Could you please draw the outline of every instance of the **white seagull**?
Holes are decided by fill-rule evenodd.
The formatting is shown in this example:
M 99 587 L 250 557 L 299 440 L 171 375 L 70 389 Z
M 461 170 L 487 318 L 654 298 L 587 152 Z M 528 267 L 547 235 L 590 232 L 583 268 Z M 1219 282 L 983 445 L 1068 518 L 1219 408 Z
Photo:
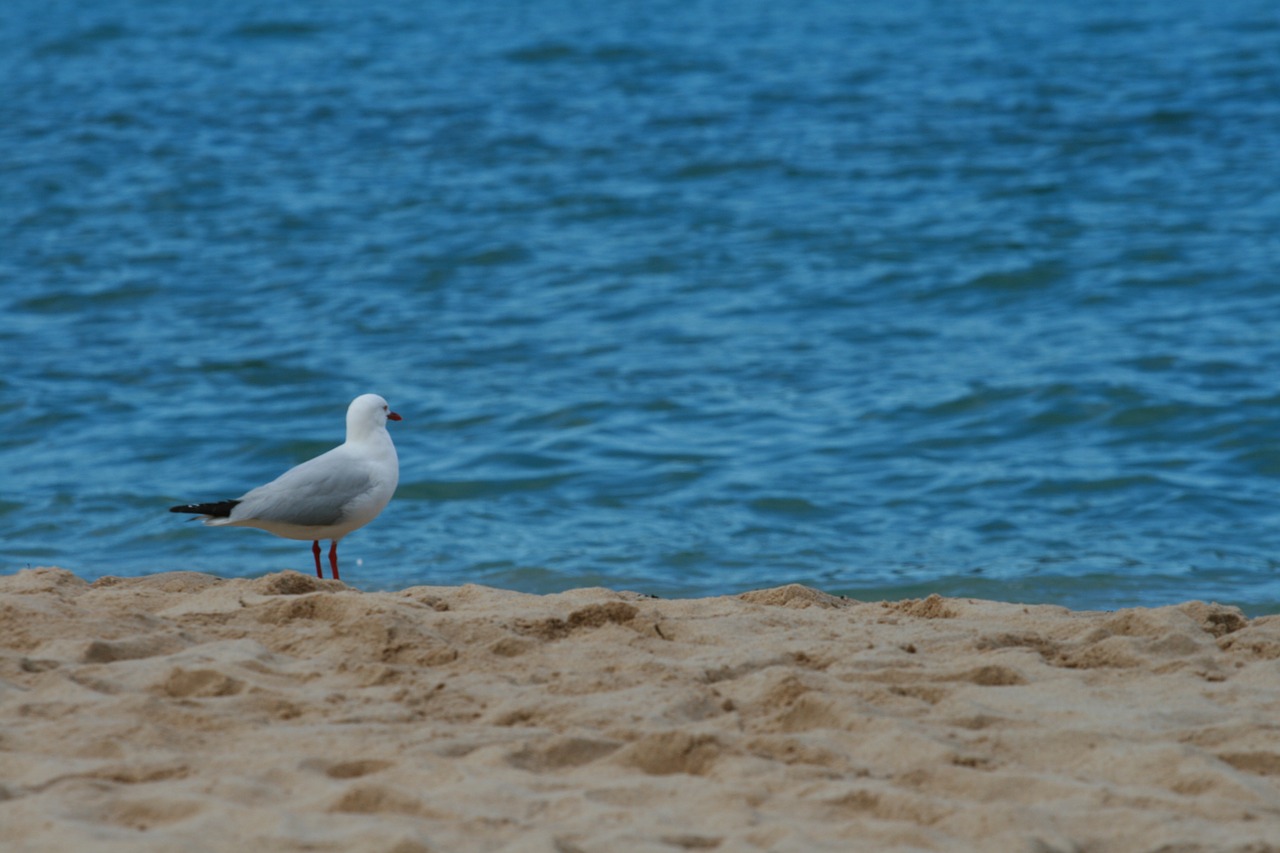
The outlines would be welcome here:
M 255 527 L 285 538 L 312 541 L 317 577 L 322 577 L 320 540 L 330 539 L 329 562 L 333 579 L 339 579 L 337 548 L 339 539 L 373 520 L 388 504 L 398 484 L 398 458 L 386 426 L 387 420 L 400 421 L 402 416 L 390 410 L 387 401 L 377 394 L 365 394 L 353 400 L 346 414 L 346 440 L 342 445 L 292 468 L 273 481 L 249 491 L 238 499 L 171 507 L 170 512 L 199 514 L 205 525 Z

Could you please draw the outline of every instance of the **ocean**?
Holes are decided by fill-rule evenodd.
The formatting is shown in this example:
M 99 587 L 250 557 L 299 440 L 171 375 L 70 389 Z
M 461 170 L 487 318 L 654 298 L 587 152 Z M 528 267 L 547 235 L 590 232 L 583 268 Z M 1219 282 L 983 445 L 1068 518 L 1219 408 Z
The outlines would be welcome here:
M 384 514 L 342 542 L 343 579 L 362 590 L 476 583 L 542 593 L 593 584 L 683 598 L 798 582 L 860 599 L 953 595 L 1100 609 L 1213 599 L 1255 614 L 1280 611 L 1280 10 L 1272 0 L 1046 3 L 1029 0 L 584 3 L 234 2 L 12 2 L 0 9 L 0 508 L 0 572 L 57 564 L 90 579 L 188 569 L 233 577 L 312 567 L 309 545 L 250 530 L 206 529 L 166 510 L 174 504 L 234 497 L 341 441 L 346 403 L 362 392 L 382 393 L 405 420 L 391 426 L 401 459 L 401 487 Z

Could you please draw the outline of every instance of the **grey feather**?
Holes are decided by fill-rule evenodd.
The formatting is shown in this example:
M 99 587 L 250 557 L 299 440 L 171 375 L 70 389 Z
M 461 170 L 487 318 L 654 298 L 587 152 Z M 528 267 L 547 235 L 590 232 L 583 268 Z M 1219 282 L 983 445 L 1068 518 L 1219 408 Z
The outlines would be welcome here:
M 231 514 L 231 521 L 259 520 L 303 526 L 325 526 L 337 524 L 343 520 L 344 508 L 374 485 L 372 473 L 368 464 L 358 464 L 359 460 L 345 460 L 347 464 L 333 465 L 335 455 L 349 455 L 341 446 L 294 468 L 269 483 L 254 489 L 244 495 Z

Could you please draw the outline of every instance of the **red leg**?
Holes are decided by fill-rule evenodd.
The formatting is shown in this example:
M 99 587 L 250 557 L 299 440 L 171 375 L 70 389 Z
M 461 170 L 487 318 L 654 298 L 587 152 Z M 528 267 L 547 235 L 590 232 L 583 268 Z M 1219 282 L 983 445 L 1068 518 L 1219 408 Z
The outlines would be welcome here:
M 329 553 L 329 562 L 333 579 L 339 579 L 338 561 L 337 554 L 338 541 L 333 539 Z
M 312 549 L 315 562 L 317 577 L 323 578 L 321 567 L 321 558 L 320 560 L 321 548 L 319 540 L 314 540 Z

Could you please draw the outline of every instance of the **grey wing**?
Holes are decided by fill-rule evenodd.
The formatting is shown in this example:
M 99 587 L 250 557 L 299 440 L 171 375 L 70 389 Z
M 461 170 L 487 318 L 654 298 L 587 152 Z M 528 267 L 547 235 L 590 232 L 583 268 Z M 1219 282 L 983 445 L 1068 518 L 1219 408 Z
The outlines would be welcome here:
M 232 513 L 232 520 L 255 519 L 304 526 L 325 526 L 339 523 L 343 517 L 345 507 L 372 487 L 372 474 L 368 466 L 338 452 L 341 448 L 335 449 L 291 469 L 272 482 L 246 493 Z

